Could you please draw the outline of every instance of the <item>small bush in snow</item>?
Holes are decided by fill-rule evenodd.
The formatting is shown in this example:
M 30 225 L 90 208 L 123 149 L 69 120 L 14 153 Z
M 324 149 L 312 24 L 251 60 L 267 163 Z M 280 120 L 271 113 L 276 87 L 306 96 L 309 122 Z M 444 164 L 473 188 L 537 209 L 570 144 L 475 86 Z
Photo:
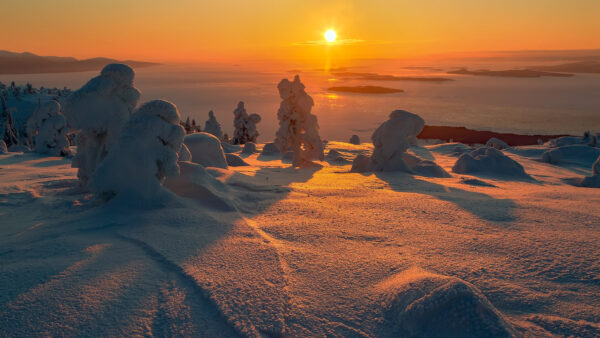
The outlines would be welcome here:
M 311 113 L 314 102 L 312 98 L 305 92 L 305 87 L 301 82 L 297 74 L 292 82 L 284 78 L 278 85 L 279 94 L 282 100 L 278 111 L 279 129 L 276 134 L 275 144 L 281 153 L 285 153 L 290 149 L 293 153 L 293 158 L 292 162 L 293 166 L 300 166 L 311 161 L 324 159 L 324 147 L 318 132 L 319 128 L 318 124 L 317 117 Z
M 81 88 L 70 95 L 67 99 L 63 108 L 63 112 L 70 127 L 78 130 L 77 143 L 77 153 L 73 159 L 72 166 L 78 168 L 78 176 L 85 184 L 96 168 L 117 143 L 123 125 L 128 121 L 140 98 L 141 92 L 133 87 L 134 71 L 128 66 L 121 64 L 111 64 L 104 67 L 100 75 L 92 79 Z
M 167 101 L 155 100 L 146 103 L 139 107 L 122 129 L 118 142 L 94 172 L 89 183 L 90 191 L 100 195 L 110 197 L 121 193 L 142 198 L 150 198 L 158 193 L 166 177 L 179 175 L 178 154 L 181 148 L 185 132 L 180 123 L 180 115 L 175 105 Z
M 37 107 L 27 122 L 27 134 L 34 150 L 39 153 L 60 156 L 70 155 L 69 142 L 66 134 L 67 130 L 66 118 L 60 113 L 60 104 L 56 101 L 49 101 Z
M 247 142 L 255 142 L 259 134 L 256 128 L 256 124 L 261 121 L 260 115 L 256 114 L 252 114 L 248 115 L 244 107 L 244 102 L 239 101 L 237 108 L 234 111 L 234 133 L 231 144 L 244 144 Z

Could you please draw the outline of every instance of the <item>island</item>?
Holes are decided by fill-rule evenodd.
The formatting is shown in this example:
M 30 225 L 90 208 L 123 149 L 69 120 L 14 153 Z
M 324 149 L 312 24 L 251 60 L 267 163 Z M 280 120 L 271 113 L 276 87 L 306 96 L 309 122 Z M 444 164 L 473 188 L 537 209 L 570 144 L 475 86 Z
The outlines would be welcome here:
M 398 93 L 405 92 L 401 89 L 389 88 L 385 87 L 375 86 L 337 86 L 328 88 L 329 91 L 340 92 L 354 93 L 369 94 L 385 94 Z
M 6 51 L 0 51 L 0 74 L 26 74 L 49 73 L 79 72 L 100 70 L 109 63 L 123 63 L 135 68 L 147 67 L 158 65 L 157 63 L 129 60 L 119 60 L 101 57 L 79 60 L 72 57 L 40 56 L 29 52 L 17 53 Z
M 462 68 L 457 70 L 446 72 L 449 74 L 465 75 L 484 76 L 502 77 L 525 78 L 537 78 L 545 76 L 548 77 L 570 77 L 575 76 L 572 74 L 562 73 L 543 71 L 534 70 L 530 69 L 523 69 L 501 70 L 496 71 L 492 70 L 477 70 L 471 71 L 466 68 Z
M 543 71 L 567 72 L 572 73 L 600 73 L 600 61 L 595 61 L 591 60 L 589 61 L 581 61 L 554 65 L 544 66 L 539 66 L 531 67 L 531 69 Z
M 374 73 L 351 72 L 347 72 L 332 72 L 331 74 L 338 77 L 350 77 L 355 78 L 360 80 L 383 81 L 411 81 L 434 82 L 441 82 L 454 81 L 453 79 L 440 77 L 430 77 L 408 76 L 404 76 L 386 75 Z

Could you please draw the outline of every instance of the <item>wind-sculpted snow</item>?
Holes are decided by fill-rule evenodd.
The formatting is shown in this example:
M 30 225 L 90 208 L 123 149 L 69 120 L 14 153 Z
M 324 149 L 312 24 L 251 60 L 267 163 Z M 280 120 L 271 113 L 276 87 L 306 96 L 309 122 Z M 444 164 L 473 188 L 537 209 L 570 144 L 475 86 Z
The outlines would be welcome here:
M 227 169 L 228 167 L 224 152 L 220 141 L 214 135 L 202 132 L 200 133 L 196 133 L 185 136 L 184 142 L 191 154 L 193 162 L 203 165 L 205 167 L 214 167 Z
M 598 148 L 582 144 L 577 144 L 575 145 L 570 145 L 553 148 L 547 150 L 542 154 L 541 159 L 544 162 L 554 164 L 578 164 L 589 167 L 598 156 L 600 156 L 600 148 Z
M 205 125 L 204 132 L 212 134 L 220 140 L 224 139 L 223 138 L 223 131 L 222 131 L 220 123 L 217 121 L 213 111 L 212 110 L 208 112 L 209 118 L 205 123 Z
M 133 198 L 146 199 L 152 199 L 162 190 L 161 186 L 166 177 L 179 175 L 178 154 L 181 148 L 185 132 L 179 123 L 179 113 L 175 105 L 167 101 L 155 100 L 143 104 L 132 116 L 123 128 L 117 144 L 113 147 L 111 151 L 94 172 L 89 183 L 90 190 L 99 195 L 108 197 L 120 194 L 124 194 Z
M 510 147 L 507 143 L 497 138 L 492 138 L 487 141 L 485 146 L 495 148 L 499 150 L 502 150 Z
M 129 67 L 122 64 L 110 64 L 103 69 L 100 75 L 92 79 L 81 88 L 70 95 L 63 106 L 63 112 L 70 127 L 78 131 L 77 140 L 77 153 L 73 160 L 73 166 L 78 169 L 78 176 L 85 185 L 98 166 L 116 144 L 123 126 L 129 119 L 136 106 L 141 95 L 140 91 L 133 86 L 135 72 Z
M 599 188 L 600 188 L 600 155 L 593 164 L 592 167 L 592 175 L 587 177 L 583 178 L 580 184 L 582 187 Z
M 243 148 L 241 153 L 244 154 L 254 154 L 257 150 L 256 144 L 253 142 L 246 142 Z
M 27 124 L 27 133 L 30 143 L 34 145 L 33 149 L 39 153 L 57 156 L 65 156 L 70 154 L 69 143 L 67 137 L 67 125 L 65 117 L 60 112 L 60 104 L 56 101 L 48 101 L 38 107 L 30 117 Z
M 256 142 L 257 138 L 259 134 L 256 128 L 256 124 L 258 124 L 261 120 L 260 115 L 256 114 L 252 114 L 248 115 L 244 106 L 244 102 L 239 101 L 237 108 L 234 111 L 234 132 L 233 137 L 231 143 L 235 145 L 238 144 L 244 144 L 247 142 Z
M 480 147 L 468 153 L 465 153 L 460 156 L 452 168 L 452 172 L 463 174 L 480 174 L 496 176 L 503 178 L 529 179 L 531 178 L 525 171 L 522 165 L 504 154 L 498 149 L 487 147 Z
M 275 144 L 281 153 L 292 151 L 293 155 L 292 165 L 297 167 L 307 164 L 314 160 L 324 160 L 324 147 L 319 134 L 319 129 L 317 117 L 311 113 L 314 102 L 311 96 L 306 93 L 305 87 L 301 82 L 297 74 L 292 82 L 284 78 L 278 85 L 279 94 L 282 100 L 277 116 L 279 121 L 279 128 L 276 134 Z
M 423 272 L 416 269 L 411 269 L 385 280 L 377 285 L 378 292 L 382 293 L 385 318 L 377 335 L 381 337 L 510 337 L 516 336 L 514 329 L 503 317 L 500 313 L 475 286 L 460 279 Z

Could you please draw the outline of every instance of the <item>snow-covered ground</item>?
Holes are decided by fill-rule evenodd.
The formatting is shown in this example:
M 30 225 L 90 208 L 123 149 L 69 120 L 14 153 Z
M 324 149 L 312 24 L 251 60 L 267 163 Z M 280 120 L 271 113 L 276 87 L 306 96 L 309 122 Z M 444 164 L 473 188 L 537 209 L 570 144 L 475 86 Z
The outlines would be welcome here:
M 460 145 L 444 145 L 409 148 L 423 159 L 434 160 L 452 176 L 447 178 L 431 178 L 399 172 L 349 173 L 351 164 L 319 162 L 323 167 L 294 168 L 274 155 L 240 154 L 250 166 L 205 170 L 183 162 L 182 174 L 197 180 L 166 179 L 172 192 L 153 202 L 115 198 L 106 204 L 81 190 L 69 159 L 26 153 L 0 154 L 0 336 L 120 336 L 143 335 L 166 336 L 485 336 L 600 336 L 600 189 L 573 186 L 568 179 L 591 175 L 591 163 L 550 164 L 539 161 L 546 146 L 521 147 L 502 151 L 521 164 L 531 179 L 516 179 L 452 173 Z M 335 148 L 350 162 L 359 153 L 370 153 L 372 145 L 328 142 L 325 153 Z

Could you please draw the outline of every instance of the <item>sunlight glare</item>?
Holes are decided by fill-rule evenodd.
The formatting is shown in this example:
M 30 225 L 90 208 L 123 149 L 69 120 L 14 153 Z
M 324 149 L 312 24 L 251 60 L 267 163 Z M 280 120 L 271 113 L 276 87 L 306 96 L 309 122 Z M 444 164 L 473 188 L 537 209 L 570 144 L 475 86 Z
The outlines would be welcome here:
M 333 42 L 336 40 L 337 36 L 336 32 L 334 30 L 330 29 L 325 32 L 324 36 L 327 42 Z

